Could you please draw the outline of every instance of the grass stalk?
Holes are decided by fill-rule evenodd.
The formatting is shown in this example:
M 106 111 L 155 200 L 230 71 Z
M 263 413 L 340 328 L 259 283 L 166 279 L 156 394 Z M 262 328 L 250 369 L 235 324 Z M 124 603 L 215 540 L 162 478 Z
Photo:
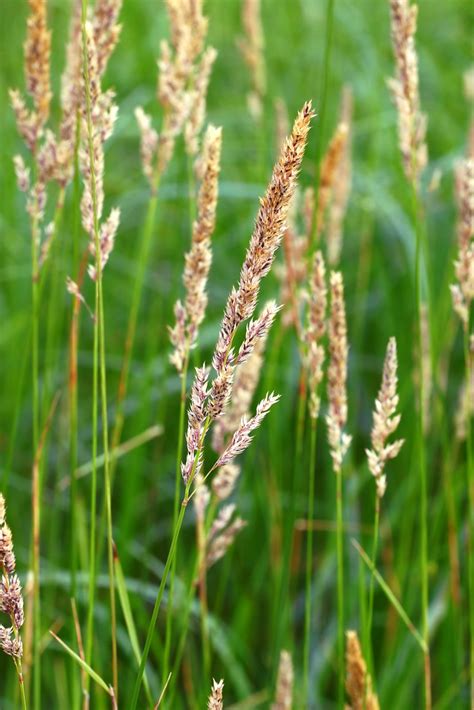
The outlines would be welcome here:
M 372 634 L 373 611 L 374 589 L 374 576 L 373 571 L 370 576 L 368 606 L 366 624 L 366 632 L 365 636 L 366 644 L 366 657 L 368 661 L 370 671 L 372 678 L 374 678 L 373 667 Z M 372 556 L 371 558 L 374 570 L 376 566 L 379 533 L 380 511 L 380 497 L 375 493 L 375 501 L 374 524 L 372 547 Z
M 424 235 L 419 212 L 418 192 L 416 183 L 411 183 L 413 219 L 416 238 L 415 253 L 415 274 L 414 285 L 415 293 L 416 335 L 418 367 L 417 411 L 416 415 L 417 423 L 416 442 L 418 465 L 420 493 L 420 526 L 421 530 L 420 549 L 421 603 L 422 613 L 422 628 L 423 638 L 426 646 L 424 670 L 425 674 L 424 693 L 426 710 L 431 709 L 431 671 L 429 645 L 429 622 L 428 618 L 429 600 L 428 561 L 428 526 L 427 475 L 424 445 L 424 423 L 425 419 L 424 404 L 424 374 L 422 328 L 422 316 L 421 312 L 422 304 L 421 293 L 422 285 L 421 276 Z
M 467 542 L 468 562 L 469 631 L 469 657 L 471 706 L 474 706 L 474 463 L 473 452 L 471 403 L 470 398 L 472 397 L 471 384 L 473 375 L 472 370 L 472 357 L 470 352 L 469 331 L 464 331 L 464 354 L 466 377 L 466 383 L 468 400 L 466 430 L 467 466 L 468 510 L 468 538 Z
M 95 438 L 97 435 L 98 377 L 97 369 L 99 365 L 100 381 L 100 396 L 102 407 L 102 417 L 104 460 L 105 499 L 107 520 L 107 538 L 111 625 L 112 665 L 113 686 L 115 702 L 118 702 L 118 674 L 116 628 L 114 561 L 112 526 L 111 489 L 108 447 L 108 423 L 106 377 L 105 340 L 105 329 L 103 300 L 101 255 L 94 155 L 90 76 L 87 58 L 86 41 L 86 30 L 87 0 L 82 0 L 82 17 L 81 24 L 83 47 L 83 65 L 86 105 L 87 138 L 91 179 L 91 189 L 96 265 L 96 277 L 94 339 L 94 396 Z M 92 650 L 93 617 L 90 611 L 90 616 L 88 634 L 88 651 Z M 91 550 L 95 545 L 95 537 L 91 536 Z M 95 444 L 95 461 L 97 453 L 97 437 Z M 95 515 L 95 499 L 93 505 Z M 96 572 L 94 563 L 94 577 Z
M 313 530 L 315 482 L 316 456 L 317 428 L 317 420 L 312 420 L 311 426 L 310 445 L 309 466 L 308 511 L 308 527 L 306 541 L 306 567 L 305 590 L 305 616 L 303 662 L 303 700 L 309 705 L 309 671 L 312 610 L 312 600 L 311 587 L 313 563 Z
M 189 348 L 186 352 L 181 379 L 180 404 L 178 438 L 177 445 L 175 475 L 175 484 L 173 514 L 173 529 L 175 528 L 179 513 L 179 506 L 181 482 L 181 463 L 183 456 L 184 430 L 186 405 L 186 392 L 187 374 L 189 363 Z M 162 685 L 165 681 L 168 673 L 171 644 L 172 628 L 172 604 L 174 597 L 174 591 L 177 560 L 176 554 L 172 562 L 170 582 L 170 602 L 168 606 L 166 624 L 162 679 Z
M 340 468 L 335 472 L 336 478 L 336 539 L 337 561 L 337 642 L 338 666 L 338 701 L 339 707 L 343 707 L 344 701 L 344 636 L 345 630 L 344 623 L 344 565 L 343 542 L 343 516 L 342 493 L 342 469 Z
M 38 268 L 38 249 L 40 237 L 38 220 L 38 216 L 34 214 L 31 225 L 32 243 L 31 255 L 32 259 L 32 339 L 31 343 L 32 361 L 32 405 L 33 451 L 37 452 L 39 433 L 40 400 L 39 385 L 39 291 Z M 34 582 L 33 587 L 33 690 L 34 706 L 40 710 L 41 704 L 41 666 L 40 641 L 41 637 L 40 592 L 40 560 L 36 556 L 36 535 L 39 536 L 41 498 L 39 492 L 41 486 L 39 481 L 40 471 L 38 470 L 38 481 L 32 483 L 33 487 L 32 496 L 33 506 L 32 547 L 32 565 Z
M 155 602 L 141 659 L 130 705 L 130 710 L 136 710 L 139 698 L 140 690 L 145 669 L 161 604 L 170 569 L 175 555 L 180 532 L 185 514 L 190 487 L 190 481 L 186 487 L 184 497 L 178 517 L 176 525 L 173 531 L 173 535 L 162 577 Z

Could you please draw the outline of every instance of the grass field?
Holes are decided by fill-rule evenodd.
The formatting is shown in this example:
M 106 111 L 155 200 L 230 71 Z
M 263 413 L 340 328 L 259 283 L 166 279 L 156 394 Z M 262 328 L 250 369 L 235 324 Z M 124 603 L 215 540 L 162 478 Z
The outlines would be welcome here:
M 205 708 L 213 679 L 224 679 L 225 708 L 343 708 L 342 631 L 357 630 L 381 708 L 468 708 L 473 700 L 473 559 L 474 473 L 471 412 L 464 417 L 458 394 L 471 370 L 469 312 L 465 332 L 451 302 L 460 215 L 455 196 L 455 168 L 468 153 L 472 107 L 463 80 L 472 59 L 473 10 L 468 0 L 420 0 L 416 38 L 421 105 L 428 118 L 428 163 L 415 190 L 405 175 L 397 136 L 397 113 L 386 82 L 395 73 L 388 0 L 261 0 L 266 85 L 259 117 L 248 109 L 253 76 L 239 49 L 244 0 L 205 0 L 209 44 L 217 49 L 206 101 L 206 122 L 222 127 L 222 152 L 207 309 L 183 384 L 189 398 L 195 367 L 210 364 L 229 290 L 236 285 L 259 207 L 280 151 L 276 101 L 283 101 L 291 123 L 306 100 L 312 100 L 315 113 L 298 183 L 301 195 L 311 186 L 320 200 L 324 158 L 339 121 L 344 86 L 351 89 L 353 101 L 350 148 L 352 177 L 339 266 L 343 277 L 348 331 L 347 432 L 353 437 L 340 474 L 334 475 L 325 419 L 332 406 L 323 377 L 320 414 L 315 425 L 307 412 L 308 374 L 294 326 L 283 323 L 294 303 L 285 302 L 270 332 L 251 413 L 268 391 L 281 395 L 239 461 L 243 470 L 231 499 L 246 525 L 222 558 L 206 572 L 202 538 L 216 506 L 211 502 L 203 523 L 194 505 L 180 506 L 186 486 L 175 499 L 176 465 L 185 458 L 182 381 L 168 358 L 172 351 L 167 327 L 174 324 L 173 305 L 184 296 L 182 276 L 196 210 L 196 180 L 181 136 L 159 184 L 155 213 L 150 208 L 150 190 L 142 171 L 135 108 L 143 105 L 159 132 L 163 111 L 156 99 L 157 63 L 161 40 L 171 37 L 165 1 L 126 0 L 120 12 L 121 33 L 101 85 L 115 89 L 119 115 L 105 149 L 105 214 L 118 205 L 121 217 L 114 248 L 101 280 L 85 278 L 80 290 L 96 319 L 66 289 L 67 276 L 77 280 L 89 239 L 81 224 L 82 177 L 76 172 L 66 190 L 64 208 L 54 212 L 61 189 L 50 184 L 43 227 L 56 218 L 55 236 L 38 280 L 32 280 L 32 235 L 25 195 L 18 190 L 12 158 L 19 153 L 34 166 L 16 126 L 7 90 L 25 88 L 23 45 L 29 8 L 27 1 L 2 0 L 0 97 L 3 121 L 0 149 L 0 298 L 2 379 L 0 409 L 0 492 L 4 495 L 25 602 L 23 671 L 28 708 L 80 708 L 110 708 L 108 693 L 50 634 L 50 630 L 80 656 L 77 628 L 81 628 L 86 663 L 109 687 L 118 675 L 118 707 L 154 707 L 170 673 L 161 708 Z M 400 424 L 394 437 L 406 440 L 397 458 L 387 462 L 387 489 L 381 503 L 375 577 L 356 546 L 372 558 L 376 493 L 365 450 L 371 447 L 372 412 L 380 385 L 387 341 L 397 338 Z M 52 31 L 50 127 L 56 130 L 62 113 L 59 100 L 72 0 L 48 0 L 48 25 Z M 0 709 L 22 707 L 14 663 L 0 653 Z M 290 652 L 294 668 L 293 705 L 275 701 L 280 651 Z M 279 275 L 287 252 L 281 247 L 263 283 L 257 313 L 269 297 L 281 301 Z M 138 316 L 124 401 L 118 394 L 130 312 L 135 299 Z M 184 514 L 174 560 L 168 556 L 179 511 Z M 305 254 L 309 266 L 315 248 L 328 252 L 326 229 Z M 114 427 L 123 413 L 122 448 L 114 449 Z M 341 483 L 343 527 L 337 519 L 336 488 Z M 163 595 L 155 629 L 150 623 L 158 592 Z M 151 241 L 147 256 L 141 246 L 147 219 Z M 216 460 L 208 439 L 205 472 Z M 354 710 L 372 705 L 346 697 Z M 305 298 L 296 304 L 304 328 Z M 298 234 L 305 230 L 301 209 L 296 218 Z M 326 335 L 324 372 L 331 359 Z M 472 184 L 468 235 L 472 239 Z M 70 375 L 77 359 L 77 389 Z M 140 684 L 139 659 L 147 672 Z M 116 630 L 110 608 L 116 600 Z M 141 267 L 144 287 L 136 292 Z M 148 660 L 141 654 L 150 641 Z

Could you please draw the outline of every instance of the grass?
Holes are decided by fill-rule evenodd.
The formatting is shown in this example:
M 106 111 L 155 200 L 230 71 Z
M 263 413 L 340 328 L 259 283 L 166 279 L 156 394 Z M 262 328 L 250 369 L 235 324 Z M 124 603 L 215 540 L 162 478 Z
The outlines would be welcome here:
M 183 443 L 183 382 L 189 391 L 194 366 L 210 360 L 229 287 L 236 282 L 256 212 L 276 156 L 274 97 L 284 98 L 291 118 L 308 97 L 325 124 L 314 123 L 300 181 L 303 189 L 318 180 L 317 162 L 337 124 L 342 86 L 351 85 L 354 94 L 353 179 L 340 268 L 344 276 L 349 345 L 347 432 L 353 436 L 342 478 L 342 540 L 344 559 L 344 626 L 365 634 L 360 599 L 368 597 L 373 572 L 372 677 L 382 707 L 423 706 L 424 660 L 430 650 L 433 707 L 468 707 L 470 694 L 469 583 L 473 585 L 468 542 L 472 523 L 473 473 L 471 424 L 467 443 L 455 441 L 454 426 L 459 388 L 470 366 L 461 327 L 452 311 L 450 294 L 456 245 L 453 165 L 465 153 L 470 109 L 463 97 L 462 73 L 468 68 L 471 9 L 467 0 L 454 0 L 447 9 L 435 0 L 421 2 L 417 38 L 422 106 L 428 115 L 429 165 L 423 177 L 420 197 L 427 240 L 419 275 L 430 301 L 433 390 L 429 430 L 418 440 L 414 385 L 416 233 L 410 189 L 402 170 L 397 142 L 396 117 L 384 79 L 394 73 L 387 3 L 341 0 L 325 3 L 261 0 L 268 84 L 261 119 L 256 123 L 246 110 L 250 79 L 234 40 L 242 33 L 239 0 L 207 0 L 210 42 L 219 50 L 208 94 L 208 120 L 223 127 L 223 156 L 207 315 L 182 382 L 166 361 L 171 350 L 165 326 L 174 322 L 173 303 L 182 295 L 181 274 L 190 239 L 190 165 L 181 140 L 154 198 L 141 172 L 134 108 L 141 103 L 159 126 L 160 113 L 154 98 L 159 42 L 169 34 L 164 4 L 137 0 L 121 10 L 122 35 L 105 76 L 104 87 L 116 87 L 119 118 L 105 155 L 105 215 L 112 204 L 120 206 L 123 217 L 98 300 L 100 316 L 95 325 L 82 307 L 72 328 L 74 304 L 63 286 L 67 273 L 77 279 L 87 241 L 78 221 L 81 184 L 68 186 L 63 212 L 55 215 L 56 193 L 48 200 L 47 221 L 55 219 L 56 233 L 51 255 L 31 298 L 32 243 L 24 196 L 17 191 L 11 157 L 23 149 L 7 99 L 8 87 L 24 88 L 22 49 L 28 4 L 4 0 L 0 33 L 3 51 L 0 100 L 4 121 L 0 151 L 1 232 L 0 289 L 2 392 L 0 407 L 0 489 L 5 496 L 22 583 L 33 561 L 41 573 L 35 630 L 37 686 L 25 676 L 29 707 L 81 707 L 81 683 L 90 684 L 93 708 L 110 707 L 110 686 L 114 686 L 111 639 L 116 640 L 119 707 L 152 707 L 168 681 L 160 707 L 203 708 L 213 678 L 224 678 L 225 707 L 256 696 L 254 707 L 269 708 L 281 648 L 291 651 L 295 670 L 295 708 L 337 707 L 339 690 L 336 653 L 338 635 L 337 590 L 336 478 L 332 472 L 324 421 L 313 430 L 300 399 L 300 358 L 294 331 L 274 323 L 255 403 L 268 389 L 282 394 L 241 461 L 242 475 L 233 497 L 247 525 L 224 558 L 207 572 L 207 618 L 202 619 L 199 595 L 193 584 L 199 564 L 193 506 L 180 506 L 185 486 L 176 494 L 176 466 Z M 381 508 L 375 572 L 366 559 L 359 581 L 360 554 L 351 541 L 372 552 L 375 493 L 365 456 L 386 343 L 393 334 L 398 343 L 402 452 L 387 468 L 388 486 Z M 53 88 L 57 98 L 68 22 L 68 3 L 48 3 L 53 39 Z M 7 657 L 0 655 L 0 707 L 20 707 L 16 670 Z M 37 467 L 41 553 L 30 561 L 33 528 L 32 467 L 44 429 L 48 435 Z M 419 452 L 424 456 L 427 527 L 421 571 L 419 563 L 424 524 L 420 512 Z M 110 570 L 117 586 L 116 634 L 110 626 Z M 260 301 L 278 297 L 279 285 L 273 273 L 266 280 Z M 86 651 L 82 658 L 69 597 L 74 596 Z M 440 187 L 432 193 L 426 189 L 436 168 L 442 171 Z M 84 279 L 84 296 L 94 304 L 94 284 Z M 460 562 L 458 597 L 456 591 L 453 546 Z M 67 651 L 49 636 L 50 628 L 67 645 Z M 48 417 L 56 393 L 61 394 L 50 423 Z M 203 654 L 202 621 L 209 637 Z M 447 362 L 445 389 L 438 386 Z M 116 394 L 125 379 L 125 397 Z M 60 115 L 53 101 L 53 123 Z M 173 539 L 178 555 L 169 554 Z

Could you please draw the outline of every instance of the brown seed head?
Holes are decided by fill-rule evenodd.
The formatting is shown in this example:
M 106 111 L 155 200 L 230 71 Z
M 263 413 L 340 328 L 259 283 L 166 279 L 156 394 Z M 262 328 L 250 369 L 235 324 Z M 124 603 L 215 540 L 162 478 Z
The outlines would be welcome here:
M 351 702 L 350 710 L 379 710 L 379 705 L 377 696 L 373 693 L 371 677 L 367 672 L 366 664 L 363 657 L 357 634 L 354 630 L 346 632 L 346 663 L 347 667 L 346 690 Z
M 272 710 L 291 710 L 293 698 L 293 689 L 294 677 L 293 666 L 291 656 L 288 651 L 282 650 L 280 656 L 275 699 L 274 703 L 272 705 Z
M 421 113 L 420 106 L 418 79 L 418 60 L 415 44 L 415 38 L 417 15 L 418 9 L 417 5 L 410 5 L 409 0 L 390 0 L 391 20 L 391 33 L 396 65 L 396 78 L 389 80 L 389 85 L 398 114 L 398 125 L 399 143 L 404 165 L 405 172 L 409 180 L 417 182 L 420 174 L 427 163 L 426 130 L 426 116 Z
M 390 338 L 387 347 L 383 370 L 382 383 L 375 404 L 371 437 L 373 450 L 366 450 L 370 470 L 376 481 L 377 494 L 380 498 L 384 495 L 386 487 L 385 465 L 387 461 L 397 456 L 404 442 L 400 440 L 387 444 L 388 437 L 395 432 L 399 424 L 401 416 L 396 411 L 399 400 L 397 392 L 397 354 L 395 338 Z
M 346 390 L 348 349 L 343 280 L 341 272 L 331 272 L 330 279 L 331 303 L 329 326 L 329 347 L 330 361 L 328 371 L 328 393 L 329 409 L 327 417 L 328 437 L 335 472 L 340 472 L 343 458 L 350 444 L 351 438 L 344 431 L 347 418 L 347 394 Z
M 210 696 L 208 702 L 208 710 L 223 710 L 223 693 L 224 681 L 221 679 L 218 683 L 214 678 Z

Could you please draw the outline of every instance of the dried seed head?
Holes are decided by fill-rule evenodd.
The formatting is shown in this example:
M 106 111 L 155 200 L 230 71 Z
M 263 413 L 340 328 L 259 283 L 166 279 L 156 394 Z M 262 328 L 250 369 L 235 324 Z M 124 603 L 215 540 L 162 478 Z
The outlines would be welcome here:
M 471 304 L 474 297 L 474 245 L 473 241 L 474 233 L 474 157 L 462 160 L 456 169 L 456 196 L 458 208 L 458 257 L 455 263 L 455 271 L 458 283 L 450 286 L 453 300 L 453 308 L 460 318 L 465 330 L 469 328 L 469 313 Z
M 351 437 L 344 432 L 347 416 L 347 394 L 346 389 L 348 352 L 346 318 L 344 298 L 344 290 L 341 272 L 331 272 L 330 279 L 331 303 L 329 326 L 329 345 L 330 361 L 328 371 L 328 391 L 329 411 L 326 419 L 328 428 L 328 437 L 334 469 L 336 473 L 340 472 L 343 460 L 351 441 Z
M 346 662 L 347 668 L 346 689 L 351 702 L 350 710 L 379 710 L 379 705 L 377 696 L 372 692 L 372 683 L 371 678 L 367 671 L 366 664 L 363 657 L 358 637 L 355 631 L 348 631 L 346 634 Z
M 219 469 L 212 482 L 212 488 L 214 493 L 219 501 L 223 501 L 229 498 L 232 494 L 237 480 L 240 474 L 240 467 L 233 462 L 219 468 Z
M 272 705 L 272 710 L 291 710 L 293 699 L 293 689 L 294 677 L 293 666 L 291 656 L 288 651 L 282 650 L 280 656 L 275 699 L 274 703 Z
M 238 288 L 232 290 L 229 296 L 213 360 L 213 366 L 218 372 L 229 359 L 229 349 L 238 326 L 253 315 L 259 294 L 261 280 L 267 275 L 272 265 L 274 257 L 282 238 L 290 204 L 296 187 L 296 181 L 304 153 L 311 120 L 313 116 L 311 102 L 307 102 L 296 118 L 291 135 L 287 138 L 279 159 L 274 169 L 268 189 L 261 201 L 254 229 L 241 271 Z
M 214 678 L 210 696 L 208 702 L 208 710 L 223 710 L 223 693 L 224 681 L 221 679 L 218 683 Z
M 20 659 L 23 652 L 19 631 L 24 622 L 23 600 L 21 586 L 19 579 L 15 572 L 15 558 L 13 550 L 12 533 L 5 520 L 5 501 L 3 496 L 0 492 L 0 612 L 9 616 L 11 627 L 0 626 L 0 647 L 6 654 Z
M 313 420 L 318 417 L 320 406 L 320 400 L 318 389 L 323 377 L 324 349 L 320 342 L 324 335 L 326 330 L 327 293 L 325 265 L 322 253 L 317 251 L 314 257 L 312 271 L 310 279 L 309 290 L 308 322 L 305 337 L 308 348 L 307 357 L 307 366 L 309 374 L 308 382 L 310 395 L 309 406 L 310 415 Z
M 16 177 L 19 190 L 23 192 L 28 192 L 30 188 L 30 169 L 26 167 L 23 159 L 21 155 L 16 155 L 13 159 Z
M 186 263 L 184 277 L 186 292 L 185 306 L 189 321 L 188 326 L 188 335 L 191 348 L 195 345 L 199 327 L 204 318 L 207 302 L 206 285 L 212 257 L 211 246 L 211 237 L 215 226 L 219 176 L 222 133 L 221 129 L 209 125 L 204 140 L 202 163 L 202 180 L 198 196 L 197 213 L 197 218 L 193 225 L 192 244 L 191 250 L 186 256 Z
M 158 135 L 152 126 L 151 117 L 145 113 L 141 106 L 135 109 L 135 116 L 139 127 L 141 139 L 140 146 L 141 159 L 143 172 L 149 183 L 152 190 L 154 190 L 154 165 L 158 144 Z
M 94 15 L 92 25 L 94 40 L 97 50 L 97 67 L 100 77 L 104 74 L 108 61 L 118 41 L 121 29 L 121 25 L 117 23 L 121 8 L 122 0 L 97 0 L 94 9 Z
M 347 155 L 347 149 L 349 133 L 347 122 L 340 122 L 330 142 L 326 153 L 322 162 L 320 174 L 320 181 L 318 195 L 316 221 L 316 234 L 319 238 L 324 228 L 324 223 L 326 211 L 329 205 L 341 167 Z
M 252 440 L 250 433 L 260 426 L 263 420 L 270 410 L 273 405 L 278 402 L 281 396 L 270 393 L 257 405 L 255 416 L 251 418 L 243 417 L 238 428 L 234 433 L 230 442 L 221 455 L 215 465 L 215 467 L 223 466 L 234 460 L 234 458 L 245 450 L 250 444 Z
M 417 5 L 410 5 L 409 0 L 390 0 L 391 20 L 391 33 L 396 65 L 396 77 L 388 82 L 398 114 L 398 125 L 399 143 L 404 165 L 405 174 L 409 180 L 417 182 L 420 174 L 426 165 L 427 161 L 426 132 L 426 116 L 421 113 L 420 106 L 418 79 L 418 60 L 415 44 L 416 21 L 418 9 Z
M 224 556 L 229 548 L 234 542 L 237 534 L 248 524 L 238 516 L 232 521 L 232 517 L 235 511 L 235 505 L 231 504 L 223 507 L 220 511 L 211 528 L 206 541 L 207 554 L 206 557 L 206 567 L 209 568 L 212 566 Z
M 48 118 L 52 94 L 50 84 L 50 62 L 51 34 L 47 27 L 47 17 L 46 0 L 29 0 L 30 12 L 27 22 L 27 35 L 24 46 L 26 88 L 33 100 L 35 128 L 35 143 L 40 136 L 42 129 Z
M 196 75 L 193 90 L 193 102 L 185 128 L 184 132 L 186 148 L 188 154 L 193 155 L 197 154 L 199 147 L 199 138 L 204 124 L 206 112 L 206 102 L 208 89 L 212 68 L 217 56 L 215 48 L 209 47 L 204 53 L 196 70 Z
M 83 115 L 83 125 L 81 133 L 81 144 L 79 152 L 80 169 L 83 175 L 84 187 L 81 203 L 82 225 L 90 237 L 89 248 L 95 263 L 88 268 L 89 275 L 94 281 L 101 275 L 111 253 L 120 218 L 120 212 L 117 208 L 112 209 L 106 221 L 101 226 L 104 198 L 104 142 L 110 137 L 117 114 L 117 108 L 113 103 L 114 94 L 110 91 L 102 93 L 100 82 L 99 60 L 100 56 L 94 35 L 94 26 L 88 21 L 85 28 L 85 55 L 86 75 L 84 76 L 82 105 Z M 100 230 L 98 237 L 100 252 L 96 255 L 96 229 Z
M 200 458 L 195 462 L 196 456 L 200 456 L 201 441 L 204 429 L 204 425 L 206 417 L 205 408 L 208 392 L 207 386 L 209 373 L 208 369 L 204 365 L 200 368 L 197 368 L 195 378 L 191 392 L 191 402 L 188 414 L 188 427 L 186 435 L 187 451 L 187 457 L 185 462 L 181 464 L 181 472 L 186 486 L 193 476 L 200 473 L 202 462 Z
M 400 440 L 387 444 L 387 438 L 396 431 L 401 417 L 396 411 L 399 400 L 397 392 L 397 354 L 395 337 L 389 339 L 384 364 L 382 382 L 375 404 L 371 437 L 373 450 L 366 450 L 370 470 L 376 481 L 377 494 L 379 498 L 383 497 L 386 487 L 385 465 L 387 461 L 397 456 L 405 440 Z
M 341 111 L 341 123 L 347 126 L 347 134 L 335 171 L 329 208 L 327 230 L 327 245 L 328 263 L 335 268 L 339 263 L 342 245 L 343 222 L 346 212 L 351 186 L 352 173 L 351 158 L 351 136 L 352 114 L 352 91 L 346 86 L 343 91 Z
M 264 53 L 264 37 L 261 19 L 261 13 L 260 0 L 244 0 L 242 8 L 242 21 L 245 35 L 237 41 L 244 60 L 248 67 L 251 75 L 252 85 L 252 90 L 248 97 L 248 102 L 251 113 L 257 118 L 260 116 L 262 109 L 262 103 L 266 90 L 266 75 Z

